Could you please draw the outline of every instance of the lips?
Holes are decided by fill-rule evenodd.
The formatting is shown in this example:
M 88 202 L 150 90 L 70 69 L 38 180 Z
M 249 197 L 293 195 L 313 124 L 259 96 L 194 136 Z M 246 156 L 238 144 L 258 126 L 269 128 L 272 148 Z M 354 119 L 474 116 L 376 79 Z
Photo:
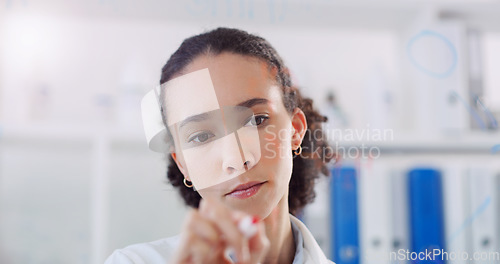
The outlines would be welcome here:
M 252 181 L 254 182 L 251 182 L 239 185 L 226 195 L 231 196 L 238 198 L 247 198 L 252 196 L 257 193 L 257 192 L 260 188 L 265 182 L 258 182 Z

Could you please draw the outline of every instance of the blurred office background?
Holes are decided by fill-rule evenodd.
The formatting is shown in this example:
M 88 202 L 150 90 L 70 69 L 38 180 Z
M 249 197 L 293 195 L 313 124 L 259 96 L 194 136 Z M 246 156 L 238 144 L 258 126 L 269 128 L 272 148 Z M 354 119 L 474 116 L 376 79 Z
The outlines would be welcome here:
M 12 264 L 23 263 L 101 263 L 114 249 L 178 234 L 186 209 L 177 194 L 165 181 L 166 166 L 163 156 L 148 150 L 142 128 L 140 101 L 143 95 L 158 84 L 161 67 L 185 38 L 219 26 L 237 27 L 263 36 L 278 50 L 291 70 L 293 80 L 332 121 L 326 125 L 329 131 L 342 131 L 330 140 L 335 149 L 346 151 L 341 161 L 331 165 L 332 178 L 321 177 L 316 202 L 307 207 L 302 218 L 308 225 L 327 255 L 338 263 L 408 263 L 402 260 L 378 260 L 400 249 L 442 248 L 452 252 L 500 252 L 500 134 L 497 121 L 500 117 L 500 2 L 495 0 L 396 1 L 298 0 L 204 0 L 172 1 L 101 0 L 81 1 L 57 0 L 0 0 L 0 263 Z M 500 263 L 487 258 L 481 261 L 456 259 L 447 263 Z

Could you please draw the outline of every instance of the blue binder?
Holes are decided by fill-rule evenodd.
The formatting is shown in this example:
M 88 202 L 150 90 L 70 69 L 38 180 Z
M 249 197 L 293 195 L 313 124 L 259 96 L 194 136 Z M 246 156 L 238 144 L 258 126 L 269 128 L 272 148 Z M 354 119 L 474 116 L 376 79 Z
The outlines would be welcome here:
M 408 181 L 409 187 L 409 209 L 411 252 L 417 254 L 423 251 L 422 257 L 410 262 L 419 264 L 430 263 L 445 263 L 441 255 L 432 258 L 424 257 L 425 253 L 437 249 L 445 251 L 443 205 L 442 180 L 440 171 L 429 168 L 416 168 L 409 171 L 409 177 Z
M 333 261 L 337 264 L 359 264 L 359 251 L 358 222 L 357 178 L 356 169 L 352 167 L 332 168 L 331 191 L 332 189 L 331 198 L 332 214 L 331 218 L 333 222 L 332 229 L 332 235 L 333 241 L 332 245 Z

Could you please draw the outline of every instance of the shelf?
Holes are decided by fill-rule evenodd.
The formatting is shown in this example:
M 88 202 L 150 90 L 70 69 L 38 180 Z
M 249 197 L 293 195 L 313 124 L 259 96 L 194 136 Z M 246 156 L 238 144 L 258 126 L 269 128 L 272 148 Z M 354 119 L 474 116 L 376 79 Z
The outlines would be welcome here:
M 332 148 L 336 149 L 343 148 L 347 149 L 352 148 L 363 148 L 367 151 L 371 148 L 377 148 L 382 153 L 421 153 L 476 154 L 500 154 L 500 147 L 495 147 L 500 145 L 500 133 L 473 132 L 466 134 L 450 136 L 439 136 L 425 137 L 419 134 L 403 133 L 395 134 L 394 139 L 389 141 L 359 140 L 352 141 L 344 140 L 335 140 L 331 141 Z M 146 140 L 142 130 L 135 128 L 122 128 L 118 125 L 103 125 L 99 126 L 91 125 L 62 125 L 7 126 L 0 126 L 0 142 L 44 142 L 79 143 L 91 143 L 97 140 L 103 140 L 110 144 L 129 145 L 147 148 Z
M 146 145 L 146 140 L 143 131 L 136 128 L 126 127 L 121 127 L 117 125 L 110 124 L 106 125 L 82 124 L 69 125 L 65 124 L 40 124 L 38 125 L 0 125 L 0 141 L 8 142 L 11 141 L 15 142 L 20 141 L 51 141 L 74 142 L 91 142 L 97 139 L 104 139 L 114 143 L 119 143 L 124 142 L 136 144 L 142 144 Z
M 473 133 L 451 136 L 442 136 L 424 137 L 414 134 L 401 134 L 395 135 L 395 139 L 391 141 L 339 141 L 338 146 L 346 148 L 354 147 L 358 148 L 363 147 L 376 147 L 383 153 L 422 153 L 453 154 L 500 154 L 500 150 L 498 150 L 500 143 L 500 133 L 487 133 L 473 132 Z M 337 146 L 337 143 L 333 142 L 333 147 Z

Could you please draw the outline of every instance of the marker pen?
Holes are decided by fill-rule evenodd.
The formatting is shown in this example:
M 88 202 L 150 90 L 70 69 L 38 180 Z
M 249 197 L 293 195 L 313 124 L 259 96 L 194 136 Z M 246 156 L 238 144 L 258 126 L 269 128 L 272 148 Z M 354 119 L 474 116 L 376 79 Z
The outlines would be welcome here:
M 238 229 L 243 233 L 246 238 L 250 238 L 255 235 L 256 232 L 258 231 L 256 223 L 260 220 L 258 218 L 254 216 L 254 217 L 247 216 L 239 221 L 238 225 Z
M 254 216 L 254 217 L 247 216 L 242 219 L 238 222 L 238 229 L 244 236 L 244 237 L 248 239 L 252 237 L 257 233 L 258 229 L 257 224 L 260 220 L 258 218 Z M 236 254 L 234 249 L 230 247 L 228 247 L 225 251 L 225 255 L 229 257 L 233 262 L 237 262 Z

